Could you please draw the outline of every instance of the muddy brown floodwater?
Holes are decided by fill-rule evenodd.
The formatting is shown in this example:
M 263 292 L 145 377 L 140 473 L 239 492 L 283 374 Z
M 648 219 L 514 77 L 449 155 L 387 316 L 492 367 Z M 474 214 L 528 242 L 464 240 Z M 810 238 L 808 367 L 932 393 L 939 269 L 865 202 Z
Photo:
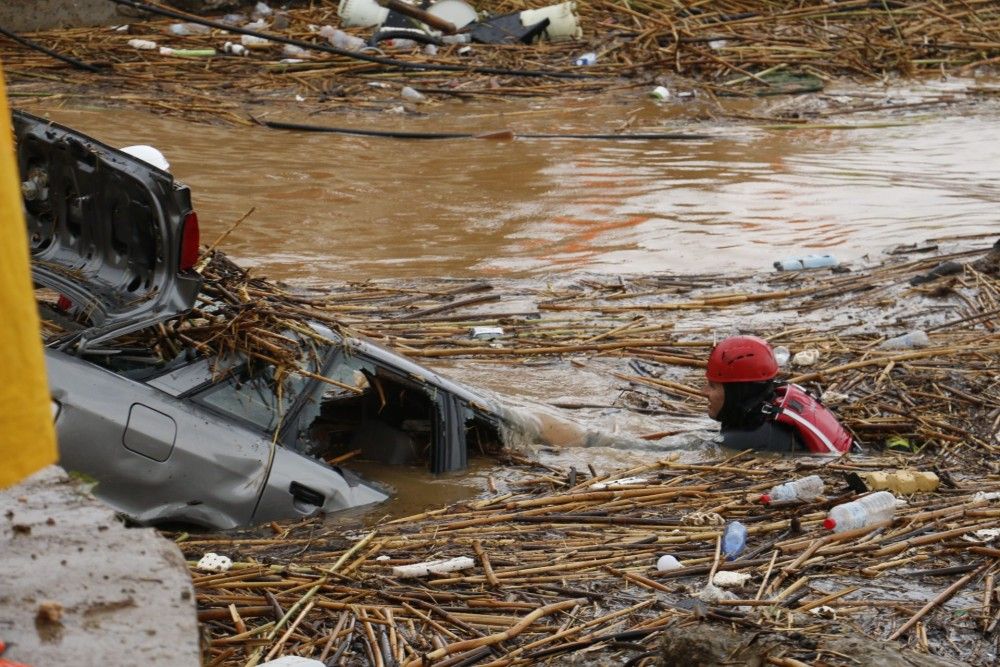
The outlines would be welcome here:
M 256 211 L 224 244 L 229 253 L 277 278 L 322 282 L 360 278 L 481 275 L 519 277 L 584 270 L 604 272 L 682 272 L 769 270 L 776 258 L 831 251 L 842 261 L 851 261 L 899 243 L 996 230 L 1000 185 L 1000 144 L 996 131 L 999 112 L 890 117 L 890 128 L 769 130 L 730 124 L 687 126 L 665 120 L 663 110 L 647 101 L 575 100 L 565 103 L 444 104 L 427 117 L 388 113 L 304 115 L 294 120 L 328 125 L 423 131 L 486 131 L 510 127 L 522 132 L 603 131 L 632 116 L 636 128 L 708 132 L 713 138 L 691 142 L 546 140 L 489 141 L 485 140 L 408 141 L 327 134 L 303 134 L 257 127 L 209 126 L 133 111 L 34 109 L 116 146 L 149 142 L 164 151 L 177 177 L 191 186 L 207 241 L 254 206 Z
M 27 107 L 115 146 L 149 142 L 164 151 L 176 177 L 191 186 L 205 243 L 214 239 L 253 206 L 256 210 L 222 245 L 235 259 L 269 277 L 316 285 L 369 278 L 454 277 L 529 278 L 585 271 L 608 273 L 767 271 L 776 259 L 829 251 L 842 261 L 856 261 L 900 243 L 1000 231 L 1000 144 L 996 108 L 891 117 L 875 126 L 846 129 L 774 129 L 732 124 L 683 126 L 650 101 L 592 99 L 566 102 L 445 103 L 428 115 L 390 113 L 305 115 L 291 120 L 339 126 L 426 131 L 602 132 L 627 118 L 643 130 L 685 130 L 712 135 L 698 141 L 484 140 L 407 141 L 326 134 L 305 134 L 254 127 L 209 126 L 137 111 Z M 368 518 L 404 514 L 455 500 L 506 482 L 505 471 L 479 463 L 463 476 L 436 478 L 409 470 L 369 471 L 398 490 L 399 500 L 375 510 Z M 570 398 L 610 391 L 611 380 L 554 362 L 535 374 L 537 382 L 564 383 Z M 588 450 L 549 456 L 554 463 L 606 469 L 631 465 L 651 453 Z M 504 390 L 507 383 L 487 370 L 453 362 L 445 369 L 462 379 Z M 655 421 L 638 425 L 634 421 L 609 427 L 657 431 Z M 531 397 L 532 388 L 523 383 L 509 390 Z

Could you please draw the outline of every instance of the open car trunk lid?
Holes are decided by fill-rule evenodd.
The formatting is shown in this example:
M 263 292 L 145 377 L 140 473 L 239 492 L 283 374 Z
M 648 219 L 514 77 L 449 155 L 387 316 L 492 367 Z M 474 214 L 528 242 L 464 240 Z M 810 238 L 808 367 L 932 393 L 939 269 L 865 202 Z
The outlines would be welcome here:
M 202 279 L 192 269 L 180 269 L 185 223 L 192 226 L 187 233 L 196 233 L 197 220 L 192 210 L 189 188 L 174 181 L 172 175 L 132 156 L 65 127 L 21 111 L 13 111 L 13 121 L 35 282 L 66 296 L 75 312 L 85 316 L 89 328 L 74 336 L 78 349 L 149 326 L 193 307 Z

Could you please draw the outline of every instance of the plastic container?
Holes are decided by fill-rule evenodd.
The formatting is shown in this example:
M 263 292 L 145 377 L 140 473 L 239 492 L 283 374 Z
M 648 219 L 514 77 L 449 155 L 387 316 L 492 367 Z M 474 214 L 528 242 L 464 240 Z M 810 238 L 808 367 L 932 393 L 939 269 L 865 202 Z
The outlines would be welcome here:
M 660 557 L 656 563 L 656 567 L 659 572 L 663 572 L 684 567 L 673 555 L 666 554 Z
M 727 559 L 733 560 L 746 548 L 747 531 L 746 527 L 738 521 L 734 521 L 726 525 L 723 532 L 721 549 L 722 553 Z
M 536 24 L 546 18 L 550 21 L 544 32 L 549 41 L 560 41 L 572 39 L 579 39 L 582 35 L 582 29 L 579 24 L 579 20 L 575 13 L 576 2 L 565 2 L 560 4 L 552 5 L 541 8 L 522 11 L 518 16 L 525 27 Z
M 833 507 L 824 523 L 824 527 L 835 532 L 842 532 L 865 527 L 892 518 L 898 503 L 896 498 L 888 491 L 878 491 L 854 501 Z
M 769 492 L 761 495 L 760 501 L 765 504 L 773 502 L 810 501 L 822 495 L 824 488 L 824 481 L 817 475 L 810 476 L 790 481 L 772 487 Z
M 867 487 L 872 491 L 886 490 L 903 495 L 908 495 L 920 492 L 931 492 L 936 490 L 941 482 L 935 473 L 928 471 L 904 471 L 885 472 L 881 471 L 862 473 L 861 476 L 864 480 Z
M 388 17 L 389 9 L 381 6 L 373 0 L 341 0 L 338 7 L 338 13 L 341 18 L 341 24 L 346 27 L 369 27 L 380 26 Z
M 786 271 L 812 269 L 827 268 L 838 266 L 838 262 L 833 255 L 827 254 L 820 255 L 812 254 L 801 258 L 790 258 L 774 262 L 774 267 L 780 271 Z
M 931 344 L 928 336 L 923 330 L 916 330 L 887 340 L 880 344 L 880 349 L 906 349 L 927 347 Z
M 660 101 L 668 99 L 670 96 L 670 91 L 665 87 L 661 85 L 653 89 L 649 94 L 649 96 L 655 99 Z
M 575 60 L 574 63 L 577 66 L 589 66 L 595 64 L 597 60 L 597 54 L 593 52 L 589 52 L 582 55 Z

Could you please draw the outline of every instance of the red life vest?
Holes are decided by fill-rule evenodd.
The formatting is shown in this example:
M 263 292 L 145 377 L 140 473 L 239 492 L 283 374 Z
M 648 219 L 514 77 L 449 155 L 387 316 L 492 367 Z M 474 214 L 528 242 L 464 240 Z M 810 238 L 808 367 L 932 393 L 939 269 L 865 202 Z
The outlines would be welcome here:
M 832 412 L 798 385 L 788 384 L 777 386 L 773 417 L 775 421 L 793 426 L 808 450 L 813 453 L 832 454 L 841 454 L 850 451 L 852 444 L 852 437 L 838 421 Z

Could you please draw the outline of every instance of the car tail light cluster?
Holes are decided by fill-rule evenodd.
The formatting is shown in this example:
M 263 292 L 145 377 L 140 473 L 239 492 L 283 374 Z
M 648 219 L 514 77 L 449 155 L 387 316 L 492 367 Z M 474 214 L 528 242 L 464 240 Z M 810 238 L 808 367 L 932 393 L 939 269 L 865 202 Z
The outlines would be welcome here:
M 178 270 L 183 271 L 193 268 L 199 257 L 199 248 L 200 236 L 198 219 L 197 215 L 194 211 L 190 211 L 186 215 L 183 222 L 181 236 L 181 249 Z

